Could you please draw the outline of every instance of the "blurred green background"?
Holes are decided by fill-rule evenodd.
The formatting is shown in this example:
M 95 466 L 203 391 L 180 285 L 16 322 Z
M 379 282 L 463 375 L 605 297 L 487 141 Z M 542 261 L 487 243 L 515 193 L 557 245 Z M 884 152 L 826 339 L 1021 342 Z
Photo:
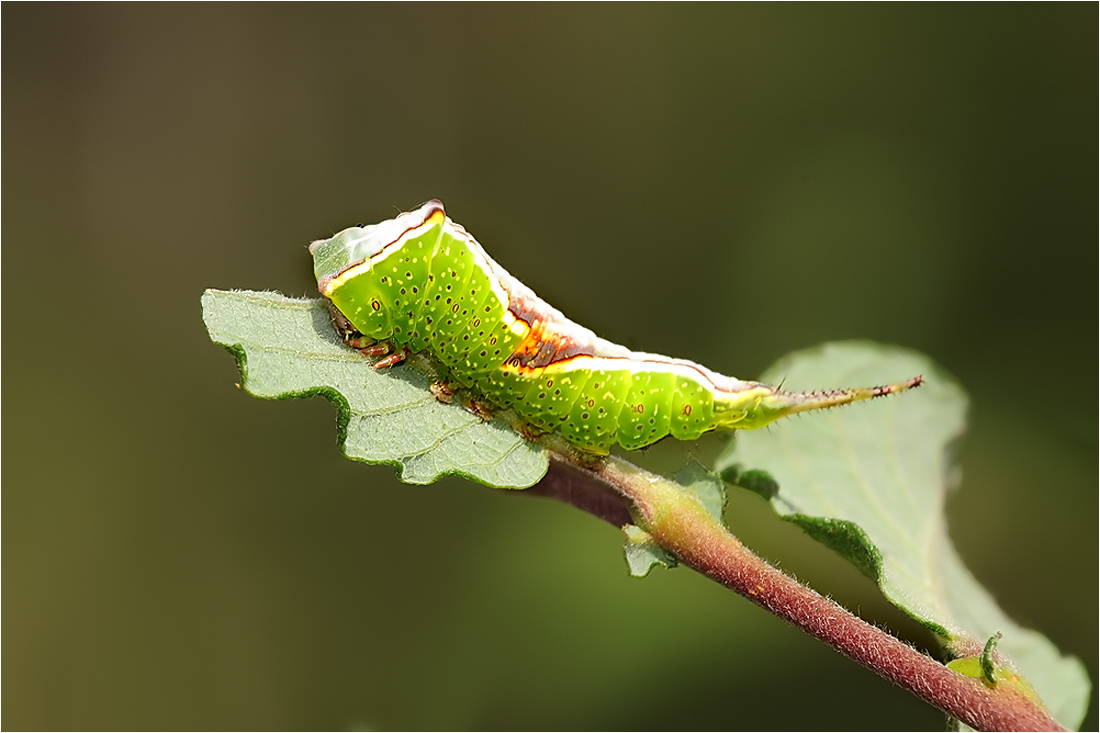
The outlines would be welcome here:
M 3 33 L 5 308 L 8 479 L 3 495 L 4 728 L 639 728 L 941 728 L 941 714 L 686 569 L 628 579 L 617 530 L 567 506 L 448 479 L 428 487 L 401 486 L 389 468 L 352 464 L 336 451 L 333 408 L 322 400 L 264 403 L 235 390 L 234 360 L 206 338 L 198 303 L 204 287 L 314 292 L 306 244 L 353 224 L 376 222 L 437 196 L 500 263 L 578 321 L 625 345 L 694 359 L 722 372 L 751 379 L 784 353 L 831 339 L 869 338 L 922 349 L 951 370 L 972 394 L 971 430 L 960 455 L 965 480 L 949 504 L 951 533 L 969 566 L 1009 612 L 1097 670 L 1097 424 L 1089 391 L 1097 345 L 1092 257 L 1097 256 L 1097 5 L 87 6 L 4 4 Z M 927 643 L 861 576 L 770 515 L 755 497 L 733 496 L 729 520 L 750 545 L 882 626 Z M 1084 727 L 1098 726 L 1095 700 Z

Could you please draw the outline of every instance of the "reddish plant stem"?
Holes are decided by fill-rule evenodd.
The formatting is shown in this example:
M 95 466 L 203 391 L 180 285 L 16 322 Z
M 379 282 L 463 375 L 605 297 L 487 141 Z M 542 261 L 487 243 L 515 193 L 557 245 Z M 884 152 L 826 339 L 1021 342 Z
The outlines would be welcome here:
M 541 493 L 567 501 L 613 522 L 627 515 L 620 510 L 608 509 L 605 487 L 609 487 L 633 504 L 640 522 L 657 542 L 684 563 L 820 640 L 864 666 L 978 730 L 1064 730 L 1044 709 L 1006 685 L 991 686 L 979 679 L 957 673 L 870 624 L 779 571 L 751 552 L 709 515 L 701 505 L 670 482 L 614 457 L 589 467 L 581 466 L 557 455 Z

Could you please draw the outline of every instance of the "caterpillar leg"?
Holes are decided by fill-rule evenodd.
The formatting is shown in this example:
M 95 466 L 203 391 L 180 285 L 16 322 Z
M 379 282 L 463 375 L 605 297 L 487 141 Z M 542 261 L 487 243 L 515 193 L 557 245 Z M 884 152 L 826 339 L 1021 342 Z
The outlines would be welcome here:
M 390 353 L 391 347 L 388 343 L 378 342 L 374 339 L 366 336 L 355 328 L 353 324 L 329 301 L 330 320 L 335 331 L 342 341 L 348 346 L 361 352 L 366 356 L 384 356 Z
M 453 402 L 456 390 L 454 385 L 443 381 L 432 382 L 429 388 L 432 395 L 440 402 L 448 404 Z
M 355 327 L 335 306 L 331 301 L 327 301 L 330 315 L 330 321 L 333 327 L 340 339 L 353 348 L 361 348 L 355 342 L 365 340 L 367 344 L 375 342 L 373 340 L 366 337 L 360 332 Z
M 547 431 L 538 427 L 525 422 L 522 422 L 512 426 L 519 434 L 527 440 L 532 442 L 536 441 L 543 436 L 547 434 Z
M 349 345 L 356 349 L 365 356 L 372 357 L 391 356 L 392 346 L 386 342 L 374 343 L 373 340 L 363 337 L 363 341 L 368 342 L 361 346 L 354 343 L 349 343 Z M 405 359 L 403 354 L 399 361 Z M 376 368 L 379 365 L 375 364 Z
M 384 357 L 373 365 L 376 369 L 388 368 L 400 363 L 406 359 L 408 352 L 407 348 L 403 347 L 395 351 L 389 342 L 380 342 L 363 334 L 330 302 L 329 306 L 332 325 L 343 342 L 368 357 Z
M 489 422 L 492 418 L 493 414 L 489 406 L 486 404 L 477 400 L 470 400 L 467 407 L 472 413 L 476 415 L 484 422 Z
M 350 347 L 358 351 L 365 356 L 372 357 L 378 357 L 390 355 L 392 350 L 391 344 L 387 342 L 378 342 L 371 338 L 358 334 L 347 334 L 342 336 L 342 340 Z
M 453 382 L 437 381 L 430 384 L 429 391 L 441 403 L 449 404 L 453 403 L 459 386 Z M 485 422 L 491 421 L 493 414 L 492 410 L 487 404 L 474 399 L 463 399 L 462 405 Z
M 404 361 L 407 357 L 408 351 L 403 347 L 393 352 L 381 359 L 372 366 L 376 369 L 382 369 L 394 366 Z M 389 351 L 390 346 L 387 344 L 380 344 L 377 346 L 385 346 L 386 351 Z M 360 350 L 365 353 L 367 350 Z

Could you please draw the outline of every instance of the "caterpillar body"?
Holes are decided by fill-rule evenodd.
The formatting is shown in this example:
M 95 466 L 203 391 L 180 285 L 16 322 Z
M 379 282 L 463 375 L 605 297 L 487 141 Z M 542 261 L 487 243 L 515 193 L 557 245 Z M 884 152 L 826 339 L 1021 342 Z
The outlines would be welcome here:
M 759 383 L 723 376 L 691 361 L 633 351 L 603 339 L 568 319 L 492 260 L 474 238 L 446 215 L 442 203 L 433 199 L 416 210 L 372 226 L 352 227 L 309 246 L 320 291 L 357 331 L 374 342 L 388 342 L 397 352 L 385 364 L 397 362 L 404 352 L 429 352 L 454 382 L 483 396 L 488 404 L 513 409 L 522 420 L 541 431 L 557 431 L 573 446 L 593 454 L 606 454 L 614 443 L 629 451 L 646 447 L 668 436 L 693 441 L 709 431 L 758 428 L 787 415 L 895 393 L 921 384 L 921 377 L 881 387 L 790 393 Z

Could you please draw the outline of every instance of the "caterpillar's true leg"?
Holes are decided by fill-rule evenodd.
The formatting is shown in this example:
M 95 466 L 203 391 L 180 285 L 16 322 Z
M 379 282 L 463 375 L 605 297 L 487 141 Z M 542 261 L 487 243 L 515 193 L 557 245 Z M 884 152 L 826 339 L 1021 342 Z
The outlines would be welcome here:
M 346 317 L 336 307 L 331 301 L 327 302 L 330 315 L 330 321 L 337 334 L 345 343 L 354 348 L 361 348 L 358 342 L 363 342 L 363 345 L 368 345 L 374 343 L 374 340 L 367 337 L 357 330 Z
M 390 367 L 403 362 L 406 358 L 408 353 L 406 348 L 402 347 L 377 362 L 372 366 L 376 369 L 381 369 Z
M 372 339 L 361 337 L 364 342 L 361 346 L 357 344 L 349 342 L 349 345 L 358 350 L 365 356 L 374 357 L 391 355 L 392 347 L 388 342 L 373 343 Z
M 350 347 L 357 350 L 365 356 L 374 357 L 385 356 L 391 353 L 392 349 L 392 345 L 387 342 L 379 342 L 356 331 L 349 332 L 341 332 L 340 335 L 343 342 Z
M 391 345 L 385 342 L 379 342 L 359 332 L 343 314 L 330 302 L 329 305 L 331 322 L 341 340 L 348 346 L 361 352 L 366 356 L 384 356 L 390 353 Z

